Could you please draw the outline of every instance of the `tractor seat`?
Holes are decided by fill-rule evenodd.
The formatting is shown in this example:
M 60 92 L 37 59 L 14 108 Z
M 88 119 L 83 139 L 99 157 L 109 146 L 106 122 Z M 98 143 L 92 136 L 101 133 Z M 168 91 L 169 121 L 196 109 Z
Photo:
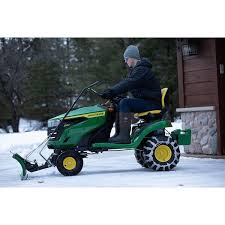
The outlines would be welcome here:
M 164 88 L 162 89 L 161 90 L 161 96 L 162 94 L 161 101 L 162 109 L 157 109 L 149 111 L 148 111 L 137 113 L 134 114 L 134 117 L 140 118 L 150 115 L 154 116 L 156 115 L 160 115 L 162 111 L 162 110 L 166 108 L 166 102 L 168 98 L 167 94 L 168 92 L 168 88 Z

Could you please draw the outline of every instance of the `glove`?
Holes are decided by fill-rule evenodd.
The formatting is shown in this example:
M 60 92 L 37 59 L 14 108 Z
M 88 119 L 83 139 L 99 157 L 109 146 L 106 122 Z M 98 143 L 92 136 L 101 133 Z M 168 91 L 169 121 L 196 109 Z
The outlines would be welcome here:
M 101 95 L 102 98 L 107 99 L 111 99 L 113 96 L 113 91 L 109 89 L 108 89 L 104 91 Z

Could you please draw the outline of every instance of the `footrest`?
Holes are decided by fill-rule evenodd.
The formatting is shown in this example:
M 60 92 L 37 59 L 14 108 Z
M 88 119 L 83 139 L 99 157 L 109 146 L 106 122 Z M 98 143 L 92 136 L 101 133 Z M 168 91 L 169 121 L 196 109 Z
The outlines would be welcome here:
M 164 120 L 163 121 L 159 121 L 152 124 L 147 125 L 142 127 L 140 131 L 138 131 L 132 135 L 130 144 L 123 144 L 107 143 L 94 143 L 92 144 L 92 148 L 97 148 L 116 149 L 134 149 L 138 147 L 145 136 L 154 131 L 158 130 L 163 129 L 166 127 L 170 127 L 172 126 L 170 121 Z
M 129 148 L 135 148 L 134 143 L 127 144 L 123 144 L 109 143 L 105 142 L 107 143 L 96 143 L 92 144 L 92 147 L 95 148 L 101 148 L 114 149 Z

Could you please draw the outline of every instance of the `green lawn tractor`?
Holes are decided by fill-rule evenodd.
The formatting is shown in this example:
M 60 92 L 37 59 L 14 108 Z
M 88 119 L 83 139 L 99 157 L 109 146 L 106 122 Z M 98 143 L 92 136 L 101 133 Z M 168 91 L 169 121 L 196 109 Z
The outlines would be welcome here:
M 59 172 L 66 176 L 72 176 L 76 175 L 82 170 L 83 164 L 83 159 L 90 154 L 111 151 L 120 151 L 133 150 L 135 158 L 140 165 L 148 169 L 152 169 L 158 171 L 167 171 L 172 169 L 179 163 L 180 154 L 179 145 L 189 145 L 191 138 L 191 130 L 176 130 L 170 133 L 165 129 L 172 126 L 170 120 L 166 119 L 168 111 L 168 103 L 167 105 L 168 93 L 167 88 L 162 89 L 162 108 L 134 114 L 138 122 L 132 125 L 131 138 L 131 143 L 127 144 L 122 144 L 108 143 L 111 130 L 115 121 L 116 113 L 115 108 L 119 101 L 119 96 L 109 100 L 105 103 L 86 107 L 75 108 L 75 105 L 81 97 L 90 92 L 102 96 L 92 88 L 99 82 L 96 82 L 83 89 L 69 110 L 64 114 L 56 116 L 48 121 L 48 136 L 44 142 L 42 142 L 38 148 L 33 150 L 23 158 L 18 154 L 13 154 L 13 158 L 19 162 L 22 168 L 21 179 L 27 179 L 27 171 L 33 172 L 54 166 L 56 166 Z M 36 151 L 39 149 L 39 153 L 44 160 L 44 164 L 40 165 L 35 161 L 29 161 L 30 155 Z M 46 145 L 52 152 L 48 158 L 43 156 L 42 151 Z

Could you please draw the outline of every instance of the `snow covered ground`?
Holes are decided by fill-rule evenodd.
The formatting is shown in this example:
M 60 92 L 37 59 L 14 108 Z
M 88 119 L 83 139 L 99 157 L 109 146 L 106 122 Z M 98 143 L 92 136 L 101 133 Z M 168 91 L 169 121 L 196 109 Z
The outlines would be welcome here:
M 46 138 L 46 131 L 33 131 L 31 132 L 27 132 L 15 134 L 0 134 L 0 187 L 173 187 L 177 186 L 192 187 L 225 187 L 225 160 L 221 159 L 209 159 L 189 158 L 181 157 L 179 164 L 174 170 L 166 172 L 157 172 L 143 168 L 136 162 L 132 151 L 112 151 L 89 156 L 90 157 L 84 160 L 84 165 L 83 169 L 79 175 L 74 177 L 65 177 L 60 174 L 56 168 L 51 168 L 29 174 L 29 179 L 25 181 L 21 181 L 19 175 L 21 171 L 19 164 L 13 159 L 12 159 L 10 151 L 17 152 L 23 155 L 25 154 L 35 147 Z M 48 155 L 51 150 L 46 149 L 44 154 Z M 181 126 L 181 124 L 177 123 L 173 125 L 176 128 Z

